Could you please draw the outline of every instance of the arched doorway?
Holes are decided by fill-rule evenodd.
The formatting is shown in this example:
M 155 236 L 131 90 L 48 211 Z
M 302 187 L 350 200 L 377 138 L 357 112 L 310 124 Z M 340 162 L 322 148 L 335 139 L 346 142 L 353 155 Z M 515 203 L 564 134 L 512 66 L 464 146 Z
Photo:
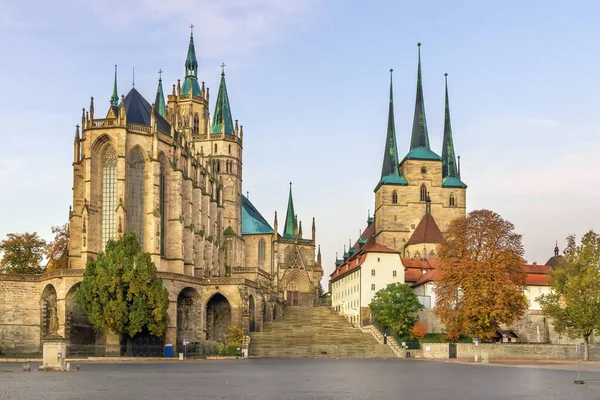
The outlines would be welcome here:
M 206 310 L 206 339 L 210 341 L 217 341 L 224 342 L 228 327 L 231 323 L 231 308 L 227 299 L 221 293 L 217 293 L 211 297 L 207 303 Z
M 66 315 L 65 322 L 65 339 L 67 339 L 69 343 L 69 354 L 71 354 L 86 351 L 85 347 L 95 344 L 96 338 L 96 333 L 94 327 L 89 323 L 87 318 L 83 311 L 78 307 L 75 298 L 76 292 L 80 285 L 80 283 L 76 283 L 68 292 L 65 299 L 65 311 Z
M 298 289 L 296 283 L 293 281 L 287 285 L 287 304 L 290 306 L 296 306 L 300 305 L 298 300 L 299 294 Z
M 256 330 L 255 309 L 255 304 L 254 299 L 252 295 L 250 295 L 249 298 L 249 303 L 248 307 L 249 315 L 249 331 L 251 332 L 255 332 Z
M 43 290 L 40 302 L 41 302 L 40 307 L 41 312 L 40 319 L 40 333 L 41 339 L 48 335 L 52 333 L 57 333 L 52 331 L 56 326 L 53 327 L 51 323 L 53 319 L 58 317 L 57 310 L 57 294 L 55 289 L 53 285 L 49 284 Z
M 202 314 L 202 306 L 200 296 L 196 289 L 187 287 L 183 289 L 179 294 L 177 300 L 177 347 L 178 351 L 182 352 L 182 347 L 183 339 L 187 339 L 191 343 L 195 343 L 200 341 L 202 332 L 201 328 Z

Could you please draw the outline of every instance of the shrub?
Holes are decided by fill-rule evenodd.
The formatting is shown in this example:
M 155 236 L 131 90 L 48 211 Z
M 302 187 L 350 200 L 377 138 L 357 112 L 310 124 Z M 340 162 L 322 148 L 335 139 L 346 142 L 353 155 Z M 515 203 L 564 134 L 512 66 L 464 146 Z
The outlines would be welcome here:
M 413 327 L 410 336 L 412 338 L 420 339 L 424 338 L 427 333 L 427 324 L 422 321 L 417 321 Z

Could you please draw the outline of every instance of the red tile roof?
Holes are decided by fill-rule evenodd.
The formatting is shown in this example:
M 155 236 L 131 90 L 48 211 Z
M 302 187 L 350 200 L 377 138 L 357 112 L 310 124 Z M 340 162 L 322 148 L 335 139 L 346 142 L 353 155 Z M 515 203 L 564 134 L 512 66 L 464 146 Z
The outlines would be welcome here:
M 415 230 L 406 245 L 414 244 L 427 243 L 439 243 L 443 240 L 443 236 L 436 222 L 431 214 L 425 214 Z

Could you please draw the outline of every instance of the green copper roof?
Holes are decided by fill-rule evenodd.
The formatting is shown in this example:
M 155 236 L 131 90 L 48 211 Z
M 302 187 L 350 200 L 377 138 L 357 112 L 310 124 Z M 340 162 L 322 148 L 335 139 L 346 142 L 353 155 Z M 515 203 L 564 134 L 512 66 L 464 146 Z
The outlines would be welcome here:
M 432 151 L 428 148 L 424 147 L 419 147 L 417 148 L 411 149 L 402 162 L 408 159 L 431 160 L 441 161 L 441 157 Z
M 284 228 L 283 237 L 288 238 L 294 238 L 295 222 L 295 215 L 292 195 L 292 191 L 291 182 L 290 183 L 290 188 L 289 195 L 288 204 L 285 222 Z
M 408 184 L 404 177 L 400 176 L 398 154 L 395 130 L 395 124 L 393 102 L 393 92 L 392 69 L 390 69 L 390 93 L 389 104 L 388 123 L 386 141 L 383 160 L 381 178 L 375 190 L 376 192 L 382 184 L 395 185 L 406 185 Z
M 423 93 L 422 82 L 420 48 L 421 44 L 418 42 L 418 72 L 417 87 L 415 109 L 410 148 L 410 150 L 421 147 L 430 148 L 425 112 Z
M 166 106 L 165 101 L 162 84 L 162 79 L 159 79 L 159 81 L 155 102 L 155 110 L 164 118 L 166 118 Z
M 222 133 L 233 135 L 235 134 L 233 126 L 230 105 L 228 97 L 225 79 L 225 75 L 223 70 L 221 77 L 220 85 L 214 112 L 211 133 L 215 134 Z
M 444 132 L 443 136 L 442 159 L 443 162 L 442 167 L 442 178 L 451 177 L 458 178 L 458 174 L 454 146 L 453 141 L 449 106 L 449 102 L 447 78 L 447 74 L 445 74 L 445 111 Z
M 455 177 L 447 177 L 443 179 L 442 186 L 442 187 L 451 188 L 467 188 L 467 185 L 462 182 L 459 178 Z
M 365 244 L 367 240 L 367 238 L 365 237 L 360 237 L 358 241 L 360 245 L 361 244 Z
M 196 96 L 201 96 L 201 90 L 197 78 L 197 71 L 198 65 L 195 50 L 193 38 L 193 34 L 191 34 L 185 66 L 186 76 L 183 83 L 181 90 L 181 94 L 186 95 L 192 94 Z
M 260 213 L 248 199 L 242 194 L 242 235 L 255 234 L 272 234 L 274 231 L 269 224 Z
M 111 106 L 114 107 L 118 107 L 119 101 L 118 93 L 117 88 L 117 65 L 115 65 L 115 72 L 114 81 L 113 92 L 110 101 Z

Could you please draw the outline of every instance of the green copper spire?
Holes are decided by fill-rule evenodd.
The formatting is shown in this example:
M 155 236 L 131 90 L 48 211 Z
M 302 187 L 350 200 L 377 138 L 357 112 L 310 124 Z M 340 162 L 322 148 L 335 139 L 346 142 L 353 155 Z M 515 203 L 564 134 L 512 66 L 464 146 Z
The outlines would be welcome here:
M 162 70 L 158 70 L 159 76 L 159 80 L 156 97 L 155 102 L 155 109 L 157 110 L 158 114 L 162 116 L 164 118 L 166 118 L 166 106 L 165 101 L 162 84 Z
M 425 113 L 422 83 L 421 61 L 420 50 L 421 43 L 418 43 L 418 72 L 417 87 L 415 109 L 411 141 L 410 149 L 412 150 L 416 148 L 422 147 L 430 149 Z
M 181 95 L 187 95 L 191 94 L 195 96 L 200 96 L 202 95 L 200 87 L 198 83 L 197 76 L 197 72 L 198 64 L 195 51 L 193 36 L 193 29 L 194 25 L 190 25 L 191 30 L 190 39 L 187 56 L 185 64 L 185 68 L 186 74 L 181 90 Z
M 296 221 L 295 220 L 295 216 L 293 203 L 292 192 L 292 184 L 290 181 L 290 187 L 288 204 L 285 223 L 284 228 L 283 237 L 288 238 L 294 238 L 294 233 Z
M 443 162 L 442 167 L 442 175 L 444 179 L 449 176 L 458 178 L 456 162 L 452 133 L 449 104 L 447 73 L 445 75 L 445 115 L 443 139 L 442 158 Z
M 115 71 L 114 82 L 113 91 L 110 102 L 112 107 L 118 107 L 118 102 L 119 98 L 117 88 L 117 65 L 115 65 Z
M 235 135 L 231 114 L 230 105 L 227 92 L 224 69 L 225 64 L 222 64 L 222 71 L 220 85 L 213 116 L 213 120 L 211 130 L 211 134 L 217 134 L 224 133 L 230 135 Z
M 383 184 L 407 185 L 406 180 L 399 174 L 399 162 L 395 130 L 395 124 L 393 102 L 393 84 L 392 77 L 393 69 L 390 69 L 390 89 L 389 108 L 387 134 L 382 167 L 381 179 L 377 187 L 378 188 Z
M 197 69 L 198 65 L 196 57 L 193 36 L 193 31 L 194 25 L 191 25 L 190 28 L 191 30 L 190 39 L 187 56 L 185 65 L 186 69 L 186 77 L 192 76 L 197 78 Z

